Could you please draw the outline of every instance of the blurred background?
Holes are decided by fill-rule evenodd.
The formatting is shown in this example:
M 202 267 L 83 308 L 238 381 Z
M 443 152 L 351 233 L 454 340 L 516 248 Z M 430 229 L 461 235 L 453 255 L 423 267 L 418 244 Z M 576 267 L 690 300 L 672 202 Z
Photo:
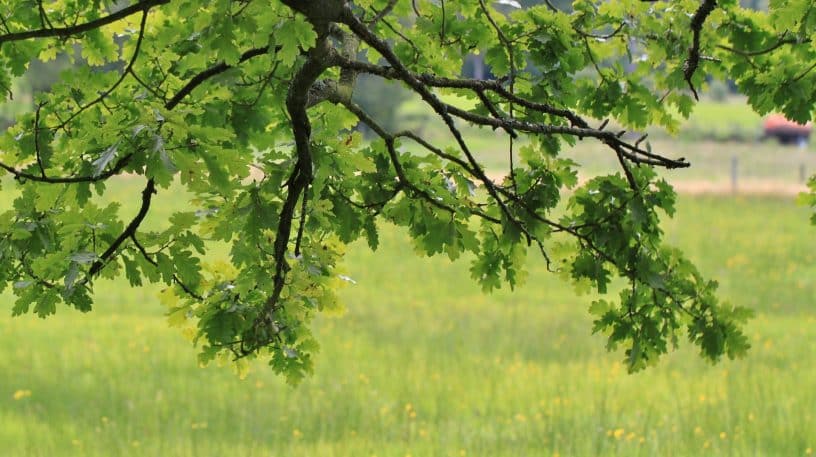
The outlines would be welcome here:
M 157 298 L 160 287 L 129 288 L 123 281 L 99 281 L 94 311 L 86 315 L 64 307 L 46 321 L 29 315 L 10 318 L 13 296 L 6 290 L 0 299 L 0 416 L 0 456 L 143 456 L 452 456 L 727 455 L 784 456 L 811 455 L 816 447 L 816 312 L 816 228 L 809 224 L 810 210 L 796 202 L 807 176 L 816 173 L 816 155 L 807 131 L 753 113 L 732 82 L 708 80 L 702 99 L 675 136 L 658 129 L 648 130 L 653 149 L 671 157 L 686 157 L 693 167 L 663 173 L 679 192 L 678 215 L 664 221 L 667 242 L 684 250 L 706 276 L 720 282 L 722 299 L 756 310 L 747 330 L 753 347 L 745 359 L 710 365 L 686 344 L 643 373 L 627 375 L 621 351 L 607 352 L 602 335 L 591 335 L 592 319 L 586 310 L 595 297 L 581 294 L 531 255 L 526 285 L 485 295 L 469 277 L 469 259 L 425 258 L 414 255 L 406 234 L 390 226 L 381 227 L 381 248 L 373 254 L 363 242 L 349 245 L 345 271 L 357 282 L 342 291 L 346 313 L 318 316 L 315 329 L 322 346 L 314 375 L 293 389 L 258 362 L 243 380 L 228 366 L 199 367 L 189 340 L 170 326 Z M 404 89 L 376 78 L 361 79 L 354 97 L 385 126 L 416 129 L 437 145 L 451 141 L 428 110 Z M 35 61 L 25 77 L 15 82 L 14 100 L 0 106 L 0 132 L 33 106 L 33 94 L 49 89 L 68 59 L 45 65 Z M 465 128 L 466 136 L 493 177 L 505 174 L 509 163 L 507 138 L 490 130 Z M 617 171 L 617 160 L 600 144 L 584 140 L 562 154 L 582 164 L 582 178 Z M 124 176 L 110 183 L 105 199 L 121 201 L 123 218 L 135 212 L 142 182 Z M 182 199 L 158 199 L 146 223 L 148 229 L 161 227 L 173 212 L 183 208 Z M 462 70 L 466 76 L 489 76 L 489 68 L 473 56 Z M 0 192 L 0 208 L 9 208 L 17 190 L 6 180 Z M 767 8 L 767 1 L 742 0 L 744 7 Z M 550 0 L 560 8 L 569 9 L 570 0 Z

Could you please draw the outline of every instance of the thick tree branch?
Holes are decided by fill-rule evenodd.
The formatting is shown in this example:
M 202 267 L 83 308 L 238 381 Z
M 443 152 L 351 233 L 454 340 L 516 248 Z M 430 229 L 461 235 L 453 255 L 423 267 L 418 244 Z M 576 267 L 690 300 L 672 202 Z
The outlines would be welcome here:
M 692 79 L 698 67 L 701 58 L 700 47 L 700 35 L 705 21 L 717 5 L 717 0 L 704 0 L 692 17 L 690 26 L 692 33 L 692 44 L 689 50 L 688 57 L 684 65 L 683 71 L 685 79 L 696 100 L 700 100 L 698 94 L 693 84 Z
M 312 181 L 311 126 L 307 111 L 307 107 L 311 89 L 320 76 L 330 65 L 331 48 L 328 42 L 329 30 L 328 25 L 318 21 L 315 25 L 319 32 L 318 44 L 309 51 L 306 61 L 291 80 L 286 99 L 286 108 L 290 116 L 290 121 L 295 141 L 295 150 L 297 158 L 293 171 L 287 182 L 287 194 L 280 212 L 276 234 L 273 246 L 273 258 L 275 262 L 275 272 L 273 278 L 273 288 L 252 328 L 252 341 L 246 341 L 241 344 L 241 352 L 235 356 L 246 356 L 259 347 L 269 343 L 265 329 L 274 324 L 274 313 L 281 305 L 280 301 L 289 267 L 286 257 L 292 232 L 292 224 L 297 203 L 301 198 L 306 199 L 306 193 Z M 297 249 L 299 250 L 302 234 L 298 232 Z M 300 214 L 304 219 L 307 214 Z M 301 207 L 305 208 L 306 202 Z

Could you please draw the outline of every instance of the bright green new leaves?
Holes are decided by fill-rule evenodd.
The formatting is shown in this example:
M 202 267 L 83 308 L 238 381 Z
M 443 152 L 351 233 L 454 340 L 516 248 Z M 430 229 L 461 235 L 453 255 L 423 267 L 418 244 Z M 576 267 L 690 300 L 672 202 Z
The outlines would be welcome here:
M 309 49 L 315 45 L 316 35 L 305 19 L 301 16 L 295 16 L 292 20 L 280 22 L 273 34 L 275 45 L 280 46 L 280 50 L 276 53 L 281 63 L 285 66 L 292 66 L 299 55 L 302 49 Z
M 698 70 L 686 75 L 694 39 L 690 24 L 702 1 L 576 0 L 570 13 L 551 10 L 546 4 L 524 9 L 485 0 L 243 1 L 144 0 L 128 2 L 0 0 L 0 89 L 8 99 L 14 78 L 24 74 L 33 58 L 68 60 L 71 65 L 48 92 L 35 95 L 34 108 L 0 136 L 0 166 L 16 196 L 13 207 L 0 210 L 0 285 L 16 294 L 11 313 L 54 314 L 61 303 L 86 311 L 91 309 L 95 279 L 124 277 L 132 287 L 160 283 L 169 322 L 200 348 L 200 363 L 261 357 L 294 384 L 311 371 L 318 346 L 309 327 L 316 313 L 340 310 L 335 291 L 352 281 L 340 267 L 345 245 L 361 239 L 376 250 L 383 222 L 405 227 L 416 253 L 470 262 L 472 277 L 487 291 L 524 282 L 527 262 L 542 261 L 584 289 L 611 296 L 593 302 L 594 331 L 606 334 L 610 350 L 622 346 L 631 371 L 652 364 L 685 336 L 709 359 L 739 356 L 749 347 L 741 329 L 750 312 L 718 301 L 715 282 L 704 278 L 681 253 L 663 244 L 659 217 L 674 214 L 674 192 L 651 167 L 681 168 L 689 164 L 660 156 L 644 143 L 606 130 L 604 118 L 632 130 L 656 124 L 672 129 L 694 109 L 693 88 L 703 88 L 707 75 L 734 79 L 759 113 L 779 110 L 800 122 L 811 118 L 816 97 L 816 17 L 808 0 L 773 0 L 769 14 L 739 9 L 735 1 L 719 1 L 700 29 Z M 361 74 L 403 84 L 451 134 L 449 138 L 422 138 L 421 132 L 389 131 L 351 100 Z M 513 170 L 484 170 L 459 127 L 464 123 L 497 129 L 513 136 Z M 569 159 L 569 146 L 580 140 L 601 142 L 620 159 L 621 172 L 578 183 L 579 165 Z M 108 183 L 120 179 L 134 180 L 142 188 L 126 211 L 107 197 Z M 491 78 L 477 81 L 460 76 L 466 59 L 485 61 Z M 164 221 L 151 216 L 155 208 L 171 199 L 185 206 Z M 445 103 L 449 94 L 467 102 L 467 109 Z M 368 137 L 356 130 L 365 124 Z

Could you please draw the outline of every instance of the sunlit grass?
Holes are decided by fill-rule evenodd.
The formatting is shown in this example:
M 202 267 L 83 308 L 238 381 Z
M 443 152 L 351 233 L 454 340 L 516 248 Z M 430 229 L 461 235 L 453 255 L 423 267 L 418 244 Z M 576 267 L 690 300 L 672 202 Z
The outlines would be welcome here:
M 784 198 L 681 198 L 676 220 L 666 222 L 667 241 L 684 249 L 708 276 L 720 280 L 722 298 L 757 309 L 758 315 L 747 328 L 753 347 L 746 359 L 711 366 L 687 346 L 640 375 L 627 375 L 620 353 L 606 353 L 602 336 L 590 336 L 591 320 L 586 311 L 591 297 L 580 296 L 534 261 L 526 287 L 484 296 L 469 278 L 467 260 L 452 264 L 445 258 L 417 259 L 403 233 L 384 226 L 380 250 L 373 255 L 362 243 L 350 246 L 346 269 L 358 283 L 342 291 L 349 311 L 342 317 L 319 317 L 316 328 L 322 347 L 315 375 L 293 390 L 259 363 L 243 382 L 227 367 L 198 368 L 194 350 L 176 329 L 167 328 L 154 288 L 129 289 L 120 282 L 100 282 L 95 310 L 86 316 L 63 307 L 50 319 L 0 317 L 0 454 L 5 456 L 110 455 L 452 456 L 633 455 L 803 455 L 815 446 L 816 358 L 811 348 L 816 338 L 816 242 L 805 211 Z M 143 181 L 131 178 L 112 187 L 113 197 L 126 203 L 123 213 L 131 211 Z M 172 207 L 161 205 L 151 224 L 162 224 Z

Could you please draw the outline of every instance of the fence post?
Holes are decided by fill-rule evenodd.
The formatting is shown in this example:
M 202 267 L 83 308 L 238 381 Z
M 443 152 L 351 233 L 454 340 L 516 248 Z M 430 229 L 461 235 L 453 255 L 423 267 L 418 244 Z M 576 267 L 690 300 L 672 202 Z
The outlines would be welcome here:
M 738 157 L 735 155 L 731 157 L 731 171 L 730 175 L 731 179 L 731 191 L 734 195 L 737 191 L 738 185 Z

